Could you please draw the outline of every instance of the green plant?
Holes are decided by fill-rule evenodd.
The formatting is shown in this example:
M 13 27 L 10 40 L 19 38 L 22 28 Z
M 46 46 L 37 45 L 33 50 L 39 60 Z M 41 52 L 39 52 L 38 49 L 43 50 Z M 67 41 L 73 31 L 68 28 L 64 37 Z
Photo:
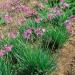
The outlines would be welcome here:
M 55 6 L 59 4 L 60 0 L 48 0 L 47 6 L 48 5 L 50 6 L 48 7 L 52 7 Z M 43 2 L 44 2 L 44 0 L 40 0 Z M 45 3 L 46 5 L 46 2 Z
M 12 69 L 13 67 L 13 65 L 11 64 L 9 59 L 8 56 L 3 56 L 5 57 L 0 57 L 0 75 L 14 75 L 15 74 Z
M 42 47 L 53 50 L 54 51 L 59 48 L 63 46 L 62 45 L 66 42 L 67 39 L 68 41 L 68 34 L 66 29 L 64 28 L 66 27 L 61 26 L 59 27 L 52 28 L 54 27 L 50 28 L 47 28 L 47 30 L 43 36 L 42 38 L 43 42 L 43 43 Z
M 44 52 L 39 48 L 30 46 L 29 44 L 23 44 L 19 39 L 18 41 L 20 42 L 19 45 L 20 43 L 19 47 L 15 47 L 15 49 L 19 50 L 16 52 L 15 53 L 16 56 L 19 62 L 20 66 L 20 67 L 17 72 L 17 75 L 46 75 L 44 74 L 49 73 L 53 71 L 54 71 L 55 67 L 56 67 L 55 60 L 52 56 L 52 55 L 49 54 Z
M 2 18 L 0 18 L 0 25 L 4 25 L 5 24 L 5 20 Z

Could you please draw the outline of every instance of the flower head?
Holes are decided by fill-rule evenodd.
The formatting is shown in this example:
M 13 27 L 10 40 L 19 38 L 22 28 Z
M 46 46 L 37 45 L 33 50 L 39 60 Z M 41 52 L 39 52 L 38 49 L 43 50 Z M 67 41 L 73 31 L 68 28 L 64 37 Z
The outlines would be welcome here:
M 30 39 L 31 34 L 33 30 L 31 29 L 29 29 L 23 32 L 25 33 L 23 34 L 24 38 L 28 40 L 29 39 Z
M 8 37 L 11 38 L 16 38 L 18 34 L 18 32 L 16 31 L 12 31 L 8 33 Z
M 27 20 L 23 17 L 19 17 L 21 18 L 18 18 L 17 23 L 20 25 L 26 21 Z
M 42 36 L 43 34 L 43 32 L 41 28 L 39 28 L 35 30 L 36 35 L 38 36 Z
M 13 20 L 11 16 L 7 15 L 5 15 L 4 18 L 7 23 L 11 23 Z
M 38 18 L 35 18 L 35 22 L 38 23 L 40 23 L 41 20 L 39 16 Z
M 73 15 L 68 19 L 71 20 L 73 22 L 75 22 L 75 15 Z
M 22 10 L 25 14 L 30 15 L 32 14 L 32 12 L 30 8 L 31 7 L 26 6 L 22 5 L 24 6 L 21 6 Z
M 55 7 L 53 7 L 52 11 L 54 12 L 56 16 L 58 16 L 62 15 L 61 9 L 57 6 Z
M 70 20 L 66 20 L 64 24 L 69 33 L 73 34 L 74 33 L 74 29 L 72 25 L 72 21 Z
M 50 20 L 54 18 L 55 15 L 53 13 L 49 13 L 48 16 L 48 17 Z
M 4 50 L 0 50 L 0 57 L 1 57 L 5 55 L 5 51 Z
M 10 45 L 5 45 L 4 48 L 5 52 L 11 52 L 12 51 L 12 47 L 14 46 Z
M 61 3 L 64 3 L 64 0 L 60 0 Z

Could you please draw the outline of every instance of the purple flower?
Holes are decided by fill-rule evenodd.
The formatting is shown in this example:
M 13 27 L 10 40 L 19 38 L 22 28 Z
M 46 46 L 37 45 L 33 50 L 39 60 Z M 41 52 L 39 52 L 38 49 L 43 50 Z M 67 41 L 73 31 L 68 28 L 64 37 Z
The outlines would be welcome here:
M 71 20 L 66 20 L 64 23 L 65 26 L 69 33 L 73 34 L 74 32 L 74 28 L 73 28 Z
M 54 18 L 55 14 L 50 13 L 49 12 L 48 17 L 50 20 Z
M 5 55 L 5 51 L 4 50 L 0 50 L 0 57 L 1 57 Z
M 26 13 L 27 15 L 31 15 L 32 13 L 31 9 L 27 6 L 23 5 L 22 7 L 22 11 Z
M 75 15 L 73 15 L 68 19 L 71 20 L 73 22 L 75 22 Z
M 65 9 L 69 7 L 69 4 L 65 2 L 65 3 L 62 4 L 62 6 L 59 6 L 64 9 Z
M 11 52 L 12 51 L 12 47 L 14 46 L 10 45 L 5 45 L 4 48 L 5 52 Z
M 38 36 L 42 36 L 43 34 L 43 32 L 41 28 L 39 28 L 35 30 L 36 35 Z
M 1 2 L 0 4 L 0 8 L 3 9 L 10 9 L 11 5 L 9 1 L 4 1 L 6 2 Z
M 24 38 L 28 40 L 28 38 L 29 40 L 33 30 L 31 29 L 26 29 L 28 30 L 24 31 L 24 35 L 23 33 Z
M 5 15 L 4 18 L 7 23 L 9 23 L 13 21 L 12 17 L 8 15 Z
M 62 3 L 66 2 L 64 0 L 60 0 L 61 4 Z
M 35 22 L 38 23 L 40 23 L 41 20 L 39 16 L 38 18 L 35 18 Z
M 61 9 L 57 6 L 52 9 L 52 10 L 56 15 L 57 16 L 63 15 L 62 14 L 62 13 Z
M 17 21 L 18 25 L 20 25 L 26 21 L 27 20 L 23 17 L 19 17 Z
M 37 14 L 37 12 L 29 7 L 24 5 L 21 6 L 23 12 L 27 15 L 30 16 L 36 14 Z
M 8 33 L 8 37 L 11 38 L 16 38 L 18 34 L 18 32 L 16 31 L 12 31 Z
M 70 20 L 66 20 L 64 23 L 65 26 L 71 26 L 71 21 Z
M 12 4 L 16 4 L 16 5 L 20 3 L 20 0 L 10 0 Z

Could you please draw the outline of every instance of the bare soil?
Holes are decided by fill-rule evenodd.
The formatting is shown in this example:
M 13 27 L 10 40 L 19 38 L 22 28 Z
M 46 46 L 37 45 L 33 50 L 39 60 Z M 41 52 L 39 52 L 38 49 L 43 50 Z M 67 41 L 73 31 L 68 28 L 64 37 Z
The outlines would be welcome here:
M 52 75 L 75 75 L 75 35 L 71 37 L 68 43 L 64 44 L 66 45 L 61 49 L 61 52 L 59 56 L 58 63 L 57 61 L 58 66 L 55 73 Z

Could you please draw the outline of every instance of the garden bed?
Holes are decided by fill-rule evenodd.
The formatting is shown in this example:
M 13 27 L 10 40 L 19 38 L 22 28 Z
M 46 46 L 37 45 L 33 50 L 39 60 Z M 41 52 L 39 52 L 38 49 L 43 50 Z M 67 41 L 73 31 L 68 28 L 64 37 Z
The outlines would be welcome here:
M 51 75 L 52 73 L 56 73 L 53 75 L 74 75 L 75 73 L 75 71 L 72 72 L 73 69 L 74 71 L 74 62 L 75 58 L 74 54 L 75 54 L 74 48 L 75 44 L 74 37 L 75 39 L 75 5 L 73 1 L 71 0 L 53 0 L 55 1 L 49 0 L 30 0 L 30 2 L 21 0 L 10 0 L 6 1 L 2 1 L 0 4 L 0 74 L 3 75 Z M 71 62 L 72 60 L 73 58 L 73 62 Z M 66 69 L 65 67 L 66 65 Z M 70 64 L 71 63 L 73 64 Z M 68 66 L 69 65 L 71 66 Z

